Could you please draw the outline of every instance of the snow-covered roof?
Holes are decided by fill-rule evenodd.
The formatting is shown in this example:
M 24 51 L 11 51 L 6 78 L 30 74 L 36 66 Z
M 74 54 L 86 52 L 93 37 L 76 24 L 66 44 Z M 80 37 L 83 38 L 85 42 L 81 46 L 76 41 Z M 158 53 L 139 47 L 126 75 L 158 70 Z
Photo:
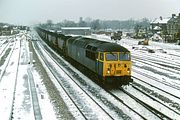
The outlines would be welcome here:
M 168 18 L 156 18 L 153 22 L 152 20 L 151 24 L 158 24 L 156 23 L 165 24 L 170 20 L 170 17 Z
M 8 28 L 9 26 L 8 25 L 4 25 L 3 28 Z
M 161 27 L 157 26 L 156 26 L 152 29 L 157 30 L 161 30 Z

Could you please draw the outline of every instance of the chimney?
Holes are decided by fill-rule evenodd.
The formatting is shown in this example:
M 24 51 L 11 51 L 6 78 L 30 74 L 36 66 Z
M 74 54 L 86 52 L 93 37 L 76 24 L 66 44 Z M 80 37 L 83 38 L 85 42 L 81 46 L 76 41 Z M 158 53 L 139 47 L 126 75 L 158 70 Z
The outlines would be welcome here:
M 172 18 L 173 18 L 177 15 L 174 14 L 172 14 Z
M 161 21 L 163 19 L 161 15 L 160 18 Z

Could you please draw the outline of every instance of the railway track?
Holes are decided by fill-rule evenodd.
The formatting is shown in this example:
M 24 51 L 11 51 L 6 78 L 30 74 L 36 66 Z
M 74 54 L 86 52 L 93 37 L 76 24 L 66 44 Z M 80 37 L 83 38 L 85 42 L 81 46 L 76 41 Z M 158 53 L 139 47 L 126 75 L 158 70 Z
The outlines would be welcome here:
M 173 111 L 178 114 L 180 114 L 180 110 L 179 108 L 180 104 L 180 100 L 179 97 L 175 96 L 174 95 L 163 90 L 152 86 L 146 85 L 142 84 L 144 85 L 139 84 L 135 82 L 131 84 L 132 87 L 137 90 L 142 92 L 153 99 L 155 101 L 159 102 L 159 103 L 164 105 L 166 107 L 172 111 Z
M 142 76 L 141 71 L 137 74 L 141 74 L 141 75 L 135 75 L 136 77 L 133 76 L 134 81 L 135 82 L 131 84 L 133 88 L 140 91 L 140 90 L 152 98 L 153 101 L 157 101 L 164 105 L 165 107 L 169 109 L 169 111 L 173 111 L 176 114 L 180 115 L 180 108 L 179 110 L 180 102 L 179 93 L 179 89 L 175 88 L 170 85 L 160 83 L 158 85 L 159 81 L 153 80 L 154 82 L 150 81 L 152 80 L 152 78 L 148 78 L 148 76 Z M 132 90 L 130 89 L 129 89 L 127 90 Z M 139 79 L 140 78 L 142 79 Z
M 163 104 L 156 101 L 157 102 L 156 104 L 160 104 L 162 109 L 163 107 L 161 106 L 164 106 L 164 111 L 150 104 L 155 104 L 154 102 L 156 102 L 149 96 L 147 95 L 143 92 L 138 89 L 133 89 L 133 91 L 138 92 L 135 94 L 128 91 L 129 89 L 128 90 L 120 88 L 122 89 L 118 90 L 115 90 L 109 91 L 111 95 L 115 97 L 117 100 L 122 101 L 122 103 L 128 107 L 136 112 L 136 114 L 138 114 L 144 119 L 177 119 L 179 117 L 179 113 L 175 111 L 172 112 L 172 109 L 166 106 L 163 105 Z M 174 113 L 172 114 L 167 114 L 167 112 L 163 113 L 168 109 L 169 109 L 170 113 Z M 140 96 L 141 95 L 135 96 L 138 94 L 144 94 Z M 148 97 L 148 100 L 146 101 L 145 99 L 147 99 Z M 146 102 L 149 101 L 153 101 L 152 102 Z M 149 100 L 150 99 L 151 99 L 153 100 Z
M 144 106 L 139 101 L 135 101 L 137 100 L 133 97 L 132 97 L 126 93 L 122 91 L 122 89 L 118 90 L 107 90 L 107 92 L 117 100 L 123 104 L 131 110 L 135 112 L 137 114 L 143 119 L 145 120 L 148 119 L 159 119 L 159 117 L 155 115 Z
M 28 119 L 33 118 L 36 120 L 41 120 L 42 118 L 41 111 L 36 90 L 35 83 L 32 73 L 31 66 L 32 68 L 31 64 L 29 64 L 30 59 L 28 54 L 29 54 L 27 43 L 26 39 L 24 38 L 25 34 L 23 35 L 21 35 L 20 46 L 19 60 L 18 64 L 16 82 L 16 87 L 14 91 L 14 96 L 13 107 L 11 115 L 11 119 Z M 22 94 L 23 92 L 22 98 L 19 98 L 19 95 Z M 30 116 L 31 116 L 30 118 L 26 118 L 28 114 Z M 23 85 L 24 87 L 21 86 Z M 19 112 L 20 111 L 22 112 Z
M 165 104 L 165 102 L 159 100 L 155 97 L 146 93 L 146 92 L 133 84 L 131 84 L 132 89 L 131 87 L 130 89 L 132 90 L 127 89 L 126 91 L 130 93 L 132 95 L 133 95 L 138 99 L 139 99 L 141 98 L 135 95 L 134 94 L 134 93 L 138 93 L 139 92 L 143 94 L 143 95 L 147 97 L 148 99 L 146 101 L 150 101 L 149 99 L 151 99 L 151 101 L 152 101 L 154 102 L 144 102 L 154 109 L 153 112 L 154 110 L 156 114 L 156 111 L 159 116 L 163 118 L 164 115 L 165 117 L 165 118 L 178 119 L 180 116 L 180 112 L 177 108 L 176 110 L 171 107 L 169 107 L 169 106 Z M 133 92 L 133 93 L 130 92 L 134 91 Z M 145 98 L 144 96 L 143 98 Z
M 180 67 L 176 65 L 174 66 L 168 65 L 162 62 L 161 65 L 158 61 L 158 63 L 151 60 L 146 60 L 146 58 L 136 58 L 136 59 L 132 61 L 135 62 L 133 71 L 136 73 L 141 74 L 143 76 L 147 76 L 145 77 L 151 78 L 151 79 L 161 83 L 178 90 L 180 89 L 180 86 L 179 77 L 178 77 L 180 73 L 179 71 Z M 153 73 L 159 76 L 160 77 L 156 77 L 149 74 L 151 73 L 151 74 Z M 137 69 L 141 69 L 143 70 L 141 71 Z M 146 73 L 142 71 L 148 71 Z M 171 66 L 170 68 L 168 67 Z
M 126 113 L 130 114 L 131 117 L 132 113 L 135 117 L 133 118 L 140 119 L 146 119 L 139 114 L 138 114 L 133 110 L 123 104 L 119 101 L 115 100 L 114 102 L 114 98 L 112 101 L 112 96 L 107 98 L 106 97 L 105 95 L 108 94 L 104 91 L 102 94 L 99 90 L 96 89 L 102 89 L 97 87 L 95 87 L 90 83 L 93 81 L 83 80 L 86 79 L 85 77 L 81 78 L 81 75 L 75 71 L 74 71 L 73 67 L 69 67 L 68 63 L 60 59 L 63 59 L 61 58 L 57 58 L 59 57 L 55 56 L 53 52 L 49 51 L 50 48 L 49 48 L 45 45 L 42 46 L 47 50 L 43 50 L 44 51 L 48 50 L 48 54 L 49 54 L 54 57 L 52 58 L 47 58 L 50 59 L 55 59 L 54 63 L 55 62 L 59 62 L 57 63 L 60 64 L 65 68 L 61 68 L 68 72 L 65 74 L 67 74 L 71 75 L 73 79 L 77 79 L 73 82 L 76 82 L 77 86 L 81 87 L 81 89 L 85 89 L 83 91 L 87 93 L 85 94 L 89 94 L 90 99 L 94 99 L 93 101 L 97 104 L 98 104 L 103 107 L 100 108 L 103 109 L 109 112 L 106 112 L 107 115 L 107 113 L 111 116 L 113 116 L 112 119 L 131 119 L 126 115 L 125 115 L 121 109 L 118 108 L 124 108 L 126 112 L 127 110 L 128 112 Z M 37 43 L 34 43 L 34 45 L 35 47 L 39 47 L 35 45 Z M 36 48 L 38 51 L 42 51 L 38 48 Z M 54 71 L 53 67 L 50 71 Z M 56 77 L 57 79 L 63 77 Z M 40 53 L 41 55 L 46 53 Z M 72 102 L 75 99 L 71 99 Z M 40 44 L 42 44 L 43 43 L 38 43 Z M 45 63 L 48 64 L 50 63 Z M 65 87 L 68 88 L 70 87 Z M 109 92 L 108 95 L 109 97 Z M 109 111 L 110 108 L 110 113 Z M 55 74 L 54 76 L 56 76 Z M 77 97 L 77 94 L 76 95 Z M 130 111 L 132 112 L 129 112 Z
M 162 66 L 166 66 L 173 69 L 178 69 L 179 71 L 180 65 L 180 61 L 179 63 L 180 58 L 171 58 L 171 56 L 167 57 L 154 55 L 150 55 L 150 56 L 147 54 L 140 54 L 139 52 L 135 53 L 137 52 L 133 52 L 132 55 L 133 58 L 142 60 L 155 63 L 160 65 Z
M 7 45 L 4 45 L 6 46 L 1 49 L 3 49 L 0 54 L 0 68 L 1 66 L 0 73 L 0 82 L 2 78 L 5 71 L 7 67 L 9 62 L 10 62 L 10 59 L 12 55 L 14 48 L 15 50 L 16 43 L 14 42 L 10 44 L 10 40 Z
M 180 86 L 179 77 L 178 77 L 180 73 L 178 70 L 170 69 L 172 68 L 163 67 L 153 63 L 136 60 L 135 63 L 133 71 L 137 73 L 141 74 L 145 76 L 149 76 L 148 77 L 160 82 L 169 86 L 171 86 L 177 89 L 180 89 Z M 149 75 L 153 73 L 157 75 L 157 76 L 150 76 L 152 75 Z M 141 69 L 143 70 L 141 71 L 137 69 Z M 147 71 L 146 73 L 142 71 L 146 71 Z M 158 75 L 160 77 L 157 77 Z M 137 63 L 138 62 L 140 63 Z
M 158 101 L 151 96 L 147 94 L 143 91 L 133 85 L 131 85 L 131 88 L 127 89 L 122 89 L 122 87 L 119 91 L 117 90 L 113 90 L 108 92 L 118 100 L 120 101 L 131 109 L 132 109 L 144 119 L 178 119 L 180 117 L 180 113 L 167 106 L 163 103 Z M 136 101 L 132 103 L 130 102 L 126 102 L 129 101 Z M 135 106 L 133 105 L 134 103 L 135 105 Z M 124 95 L 125 94 L 127 95 Z
M 0 56 L 4 48 L 2 47 L 6 46 L 6 45 L 8 41 L 7 39 L 6 41 L 5 41 L 1 43 L 0 44 L 0 51 L 1 49 Z
M 180 59 L 178 55 L 168 54 L 166 54 L 166 56 L 155 54 L 149 54 L 149 55 L 145 53 L 143 54 L 139 54 L 135 52 L 133 54 L 132 52 L 133 63 L 134 61 L 136 67 L 132 70 L 135 76 L 135 78 L 133 75 L 134 83 L 133 88 L 143 90 L 151 95 L 152 99 L 158 100 L 158 99 L 162 102 L 165 102 L 170 108 L 168 109 L 173 109 L 170 111 L 173 111 L 179 114 L 179 103 L 180 105 L 179 98 L 179 87 L 180 85 L 178 81 L 179 81 L 179 77 L 180 64 L 178 60 Z M 153 73 L 160 75 L 165 76 L 165 78 L 159 79 L 162 77 L 157 77 L 153 76 Z M 139 82 L 139 78 L 140 78 L 145 80 L 140 81 Z M 146 73 L 144 70 L 144 69 L 147 71 Z M 137 84 L 134 82 L 138 82 L 138 84 Z M 154 82 L 150 81 L 153 80 L 154 80 Z M 137 62 L 137 66 L 136 66 L 136 62 Z M 153 72 L 148 72 L 151 71 Z M 144 90 L 146 89 L 147 91 Z M 166 78 L 167 76 L 167 80 Z M 170 77 L 170 81 L 169 79 Z
M 69 98 L 72 102 L 73 104 L 77 109 L 81 115 L 81 118 L 86 119 L 101 119 L 101 117 L 108 119 L 113 119 L 113 117 L 107 112 L 87 93 L 86 92 L 82 87 L 77 84 L 75 79 L 74 79 L 72 75 L 69 75 L 69 73 L 61 67 L 57 61 L 53 58 L 49 56 L 54 62 L 55 64 L 53 65 L 46 60 L 44 56 L 41 56 L 41 57 L 46 65 L 47 65 L 53 75 L 57 80 L 59 84 Z M 65 78 L 56 71 L 62 71 L 60 72 L 67 75 L 66 76 Z M 98 111 L 101 111 L 101 116 L 97 115 Z M 35 49 L 39 49 L 37 44 L 34 44 L 34 46 L 37 48 Z M 96 110 L 92 109 L 92 105 L 93 106 L 97 109 Z M 38 53 L 41 55 L 45 53 Z M 82 99 L 82 98 L 86 98 L 87 99 Z M 47 54 L 49 54 L 50 53 L 46 53 Z M 42 50 L 45 51 L 47 50 Z M 55 69 L 56 67 L 56 70 Z M 74 88 L 76 89 L 73 89 Z
M 1 64 L 0 79 L 0 100 L 1 106 L 0 113 L 1 119 L 10 119 L 8 120 L 15 119 L 31 119 L 29 118 L 23 118 L 24 114 L 26 116 L 25 114 L 29 114 L 31 108 L 32 108 L 32 116 L 34 116 L 34 119 L 42 119 L 40 112 L 40 109 L 37 109 L 38 103 L 39 105 L 37 98 L 37 94 L 34 87 L 34 82 L 30 68 L 27 72 L 27 76 L 23 76 L 25 71 L 23 69 L 27 67 L 28 61 L 27 63 L 28 58 L 27 57 L 24 61 L 25 54 L 29 53 L 24 49 L 27 49 L 28 47 L 23 46 L 24 41 L 23 34 L 19 39 L 13 40 L 15 39 L 10 39 L 5 48 L 1 60 L 3 59 L 5 61 L 1 61 L 2 66 Z M 27 93 L 23 93 L 25 97 L 26 98 L 21 98 L 20 94 L 22 94 L 22 90 L 25 90 L 22 87 L 23 84 L 26 85 L 27 91 L 25 92 L 28 92 L 29 96 L 27 96 Z M 27 104 L 29 105 L 27 106 L 22 105 L 22 103 Z M 21 103 L 21 99 L 22 101 L 25 100 L 25 101 Z M 18 77 L 20 76 L 24 77 L 22 78 Z M 27 103 L 29 98 L 29 103 Z M 33 107 L 31 107 L 31 104 L 32 104 Z M 22 82 L 27 81 L 24 83 Z
M 11 43 L 15 43 L 13 42 L 17 40 L 16 39 L 15 35 L 1 39 L 0 37 L 1 42 L 0 40 L 0 59 L 3 53 L 8 47 L 12 45 Z
M 123 92 L 135 100 L 135 101 L 143 106 L 148 110 L 158 117 L 160 119 L 173 119 L 174 115 L 170 114 L 168 115 L 166 114 L 162 111 L 161 111 L 151 104 L 149 103 L 154 103 L 155 101 L 154 102 L 152 98 L 150 98 L 152 97 L 148 95 L 143 92 L 138 89 L 133 89 L 133 91 L 132 89 L 133 93 L 131 93 L 127 90 L 123 89 L 121 89 Z M 143 96 L 143 99 L 136 95 L 133 94 L 136 93 L 140 94 L 142 93 L 141 97 Z M 164 105 L 160 104 L 158 104 L 160 103 L 156 101 L 156 104 L 160 105 L 162 107 L 160 108 L 164 108 L 162 106 Z M 150 99 L 148 98 L 152 99 L 149 101 L 153 101 L 151 102 L 146 102 Z M 142 100 L 145 99 L 147 99 L 146 101 Z M 167 109 L 163 110 L 166 111 L 166 110 Z
M 153 118 L 162 119 L 172 119 L 172 116 L 171 115 L 163 114 L 164 113 L 160 111 L 143 101 L 132 96 L 132 94 L 129 94 L 125 92 L 122 94 L 126 94 L 126 96 L 128 96 L 135 101 L 136 101 L 136 103 L 140 104 L 140 106 L 148 111 L 148 113 L 150 114 L 146 115 L 145 114 L 147 113 L 142 114 L 141 112 L 136 112 L 137 109 L 134 109 L 130 107 L 132 106 L 128 106 L 126 103 L 125 105 L 123 100 L 119 99 L 120 100 L 116 99 L 117 100 L 122 104 L 124 104 L 124 106 L 125 106 L 136 114 L 142 119 L 148 119 L 148 117 L 150 120 L 153 115 Z M 64 71 L 68 71 L 67 70 L 69 71 L 65 74 L 71 74 L 73 78 L 73 79 L 77 77 L 77 76 L 80 77 L 79 75 L 74 72 L 66 65 L 62 65 L 66 70 Z M 64 64 L 59 58 L 55 57 L 54 57 L 53 53 L 48 51 L 47 48 L 48 50 L 47 46 L 44 46 L 44 47 L 53 57 L 53 59 L 57 59 L 55 60 L 62 64 Z M 152 102 L 153 101 L 155 101 L 151 98 L 150 97 L 149 95 L 149 100 L 150 98 Z M 139 92 L 140 93 L 145 95 L 146 94 L 141 92 L 143 91 Z M 49 71 L 53 71 L 54 70 L 52 66 L 52 69 Z M 168 110 L 167 106 L 164 106 L 166 110 L 167 108 Z M 87 86 L 87 84 L 82 82 L 82 84 L 86 84 Z M 78 85 L 76 86 L 79 86 L 79 83 L 77 83 Z M 82 87 L 84 89 L 81 84 L 80 87 Z M 116 97 L 112 95 L 112 96 L 116 98 L 117 96 Z M 83 113 L 80 114 L 83 116 Z M 67 89 L 69 86 L 68 84 Z M 159 104 L 161 103 L 156 102 Z M 74 102 L 74 103 L 78 104 L 75 102 Z M 86 116 L 85 119 L 87 119 Z M 149 115 L 150 115 L 150 117 L 148 116 Z M 41 54 L 43 54 L 42 52 Z M 50 59 L 52 59 L 51 57 Z M 48 64 L 47 62 L 46 64 Z M 68 70 L 69 68 L 70 70 Z M 56 76 L 55 74 L 54 76 Z M 96 99 L 95 101 L 97 101 Z M 78 107 L 77 105 L 76 107 Z M 78 111 L 80 111 L 79 109 Z M 72 99 L 71 100 L 72 102 Z
M 176 54 L 171 54 L 171 53 L 168 55 L 172 55 L 172 56 L 180 58 L 180 55 Z
M 179 74 L 180 72 L 179 73 L 180 69 L 180 63 L 179 65 L 177 64 L 175 65 L 167 63 L 169 64 L 167 64 L 164 62 L 158 62 L 154 60 L 150 60 L 145 58 L 135 58 L 131 60 L 135 63 L 137 62 L 142 63 L 146 65 L 152 66 L 156 68 L 161 68 L 159 69 L 165 70 L 169 72 L 175 73 Z
M 135 80 L 133 84 L 133 86 L 137 86 L 138 88 L 143 90 L 150 94 L 154 94 L 155 97 L 160 96 L 161 101 L 163 101 L 164 98 L 166 100 L 163 102 L 166 102 L 171 105 L 172 107 L 174 103 L 175 104 L 174 107 L 178 107 L 176 108 L 179 112 L 180 111 L 178 106 L 176 105 L 179 104 L 180 104 L 180 99 L 179 95 L 175 94 L 174 94 L 171 92 L 165 89 L 163 89 L 164 87 L 157 86 L 149 83 L 140 79 L 136 77 L 133 77 L 134 81 Z
M 5 45 L 8 40 L 8 38 L 0 38 L 0 49 L 3 45 L 4 43 Z
M 4 53 L 7 49 L 8 48 L 13 44 L 9 44 L 11 43 L 11 40 L 7 40 L 7 41 L 3 43 L 0 47 L 0 57 L 1 59 Z
M 161 88 L 160 86 L 159 87 L 155 85 L 149 83 L 134 76 L 132 76 L 134 80 L 136 81 L 134 82 L 135 84 L 143 84 L 142 86 L 145 86 L 146 87 L 145 85 L 148 85 L 148 87 L 150 87 L 161 91 L 175 98 L 180 99 L 180 97 L 174 94 L 171 92 Z M 144 84 L 146 84 L 144 85 Z
M 160 80 L 157 78 L 146 73 L 144 73 L 138 70 L 134 69 L 133 68 L 133 72 L 145 77 L 152 80 L 167 86 L 173 88 L 175 90 L 179 91 L 180 90 L 180 86 L 179 85 L 173 84 L 169 82 Z
M 14 44 L 10 47 L 8 52 L 5 54 L 7 54 L 5 60 L 6 58 L 6 60 L 3 65 L 4 65 L 3 69 L 3 73 L 2 71 L 0 79 L 1 80 L 0 87 L 0 101 L 2 106 L 1 107 L 0 116 L 4 119 L 12 119 L 13 109 L 13 104 L 15 99 L 15 95 L 17 79 L 18 67 L 20 55 L 20 41 L 14 41 Z M 14 68 L 16 69 L 12 69 L 12 67 Z M 11 78 L 13 79 L 10 79 Z M 10 81 L 12 82 L 9 82 Z M 9 84 L 10 83 L 12 84 Z

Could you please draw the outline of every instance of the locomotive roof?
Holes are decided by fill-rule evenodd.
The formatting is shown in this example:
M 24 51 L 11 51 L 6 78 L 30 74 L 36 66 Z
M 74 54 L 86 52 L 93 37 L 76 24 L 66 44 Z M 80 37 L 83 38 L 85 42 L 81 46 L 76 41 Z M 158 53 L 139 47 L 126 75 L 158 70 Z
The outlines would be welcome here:
M 96 39 L 88 38 L 86 38 L 78 36 L 77 37 L 65 36 L 61 34 L 58 34 L 60 35 L 56 35 L 60 37 L 68 40 L 70 44 L 73 44 L 80 47 L 85 47 L 83 48 L 88 49 L 92 51 L 108 52 L 130 52 L 127 49 L 122 46 L 118 45 L 118 44 L 106 42 L 104 41 L 100 41 Z
M 86 47 L 85 48 L 93 51 L 108 52 L 129 52 L 129 50 L 124 47 L 117 44 L 104 41 L 102 41 L 95 39 L 90 38 L 86 38 L 81 37 L 78 41 L 80 42 L 84 42 Z M 82 47 L 84 46 L 83 44 Z
M 103 52 L 129 52 L 129 50 L 124 47 L 114 43 L 104 43 L 99 45 L 97 50 Z

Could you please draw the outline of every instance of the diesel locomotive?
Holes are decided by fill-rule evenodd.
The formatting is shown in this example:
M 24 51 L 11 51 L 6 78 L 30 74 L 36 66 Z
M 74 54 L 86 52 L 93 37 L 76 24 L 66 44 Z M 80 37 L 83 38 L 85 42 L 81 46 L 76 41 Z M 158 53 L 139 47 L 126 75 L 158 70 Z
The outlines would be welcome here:
M 97 79 L 99 83 L 106 84 L 127 85 L 134 80 L 131 79 L 131 70 L 132 64 L 130 51 L 123 47 L 115 43 L 111 43 L 97 40 L 98 39 L 87 38 L 80 36 L 77 37 L 67 36 L 39 28 L 36 29 L 36 30 L 40 37 L 45 41 L 51 44 L 51 47 L 53 44 L 53 47 L 57 47 L 59 51 L 67 57 L 80 64 L 86 68 L 91 72 L 95 74 L 93 74 Z

